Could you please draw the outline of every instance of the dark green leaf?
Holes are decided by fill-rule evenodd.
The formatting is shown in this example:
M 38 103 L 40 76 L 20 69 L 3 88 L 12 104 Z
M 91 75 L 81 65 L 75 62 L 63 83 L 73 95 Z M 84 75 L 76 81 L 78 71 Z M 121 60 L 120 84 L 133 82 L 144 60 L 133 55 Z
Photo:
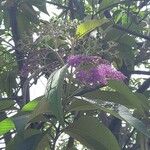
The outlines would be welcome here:
M 11 100 L 2 100 L 4 101 L 0 101 L 0 112 L 13 108 L 11 107 L 14 106 L 15 102 Z
M 109 81 L 108 85 L 112 88 L 114 89 L 126 98 L 129 103 L 134 106 L 137 110 L 138 111 L 143 114 L 144 114 L 144 111 L 148 109 L 147 105 L 148 104 L 144 102 L 135 95 L 125 84 L 126 83 L 124 83 L 120 81 L 115 81 L 111 80 L 113 81 Z
M 33 0 L 33 3 L 32 4 L 37 7 L 40 11 L 44 12 L 44 13 L 49 15 L 46 7 L 46 0 L 35 0 L 37 1 Z M 31 1 L 30 0 L 30 2 L 31 2 Z
M 120 106 L 118 109 L 118 114 L 127 122 L 132 126 L 134 127 L 139 131 L 148 137 L 150 137 L 150 133 L 147 129 L 145 125 L 139 120 L 131 115 L 131 114 L 127 108 L 123 106 Z
M 124 105 L 128 107 L 129 108 L 134 108 L 134 105 L 130 105 L 132 104 L 130 103 L 129 102 L 126 98 L 127 97 L 122 96 L 119 92 L 110 91 L 106 91 L 96 90 L 97 91 L 89 92 L 83 95 L 83 97 L 85 97 L 89 99 L 95 99 L 99 100 L 97 99 L 104 101 L 108 101 L 113 102 L 115 103 Z
M 122 35 L 123 37 L 126 33 L 120 30 L 118 30 L 114 28 L 111 27 L 113 26 L 108 26 L 110 27 L 106 28 L 105 33 L 106 31 L 106 34 L 104 38 L 104 40 L 109 41 L 114 41 L 118 43 L 119 40 Z
M 43 134 L 40 132 L 36 130 L 31 129 L 29 130 L 25 130 L 25 131 L 18 134 L 12 139 L 8 145 L 7 144 L 6 150 L 36 150 L 36 148 L 41 140 L 42 140 L 44 134 Z
M 111 8 L 118 5 L 118 2 L 120 2 L 120 0 L 103 0 L 100 6 L 99 12 L 100 11 L 104 10 L 110 8 Z
M 119 55 L 122 60 L 124 60 L 125 63 L 128 68 L 128 70 L 133 70 L 134 68 L 134 62 L 135 56 L 134 55 L 134 51 L 130 45 L 126 45 L 120 44 L 118 45 Z
M 84 2 L 82 0 L 75 0 L 74 2 L 73 0 L 74 9 L 76 9 L 76 11 L 72 10 L 70 11 L 73 11 L 73 17 L 71 13 L 70 12 L 70 17 L 73 19 L 78 18 L 76 19 L 82 20 L 85 16 L 84 12 L 85 14 Z
M 20 132 L 24 130 L 28 122 L 29 122 L 30 114 L 24 114 L 20 113 L 22 114 L 19 113 L 18 114 L 12 117 L 12 121 L 14 122 L 17 132 Z
M 53 73 L 52 74 L 49 78 L 46 90 L 46 99 L 49 101 L 51 109 L 53 113 L 61 123 L 62 124 L 64 124 L 63 111 L 62 104 L 61 104 L 63 85 L 64 78 L 66 74 L 67 70 L 67 65 L 65 65 L 65 66 L 58 70 Z
M 93 100 L 82 97 L 75 97 L 78 98 L 74 100 L 71 104 L 68 109 L 68 112 L 73 111 L 79 111 L 84 110 L 82 111 L 93 110 L 103 110 L 105 112 L 109 113 L 114 116 L 120 119 L 122 119 L 114 109 L 115 108 L 111 107 L 113 105 L 111 105 L 107 102 L 99 100 Z
M 74 100 L 76 101 L 72 102 L 68 109 L 68 111 L 78 111 L 97 110 L 103 110 L 105 112 L 109 113 L 117 118 L 118 118 L 125 121 L 130 125 L 134 127 L 139 131 L 145 135 L 149 137 L 150 137 L 150 133 L 147 129 L 145 125 L 139 120 L 137 118 L 133 117 L 129 110 L 129 109 L 122 105 L 118 105 L 117 107 L 113 107 L 107 102 L 102 101 L 98 100 L 93 100 L 82 97 L 76 97 L 80 100 Z
M 50 103 L 46 100 L 43 99 L 43 100 L 39 102 L 37 107 L 35 109 L 30 115 L 30 119 L 31 123 L 33 121 L 38 121 L 38 117 L 42 115 L 44 113 L 48 113 L 52 114 L 50 106 Z
M 100 148 L 103 150 L 120 150 L 120 148 L 117 142 L 117 141 L 114 136 L 110 131 L 110 130 L 103 125 L 97 118 L 89 117 L 85 117 L 87 116 L 83 117 L 82 117 L 77 120 L 71 125 L 66 129 L 65 128 L 65 132 L 75 138 L 83 144 L 88 147 L 92 150 L 99 150 Z

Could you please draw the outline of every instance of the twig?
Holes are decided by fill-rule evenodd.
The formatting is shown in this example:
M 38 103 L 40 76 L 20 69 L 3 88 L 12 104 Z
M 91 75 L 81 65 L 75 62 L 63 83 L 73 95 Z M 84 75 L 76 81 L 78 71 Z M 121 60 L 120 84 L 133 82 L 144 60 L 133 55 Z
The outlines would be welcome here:
M 3 43 L 4 42 L 10 46 L 11 46 L 14 50 L 15 46 L 11 44 L 11 43 L 0 37 L 0 39 Z
M 150 78 L 148 79 L 138 88 L 136 92 L 141 93 L 142 93 L 147 89 L 150 87 Z M 130 134 L 123 147 L 122 150 L 125 150 L 125 146 L 128 145 L 129 142 L 131 137 L 132 137 L 135 131 L 135 127 Z
M 148 60 L 150 57 L 150 52 L 148 52 L 143 55 L 139 54 L 135 59 L 135 65 L 137 65 L 137 64 L 142 62 L 143 61 Z M 143 54 L 143 51 L 142 52 Z
M 138 88 L 136 92 L 141 93 L 142 93 L 150 87 L 150 78 L 148 78 L 148 79 L 144 81 L 144 83 Z
M 85 87 L 81 89 L 80 89 L 73 94 L 73 96 L 80 96 L 89 92 L 95 91 L 96 90 L 104 86 L 101 85 L 98 85 L 94 87 Z
M 105 10 L 109 9 L 118 5 L 119 4 L 121 4 L 125 2 L 126 1 L 123 1 L 115 3 L 111 5 L 110 5 L 107 7 L 101 9 L 97 12 L 93 15 L 95 16 L 98 15 L 100 13 Z
M 72 148 L 74 144 L 74 138 L 70 136 L 68 141 L 66 150 L 68 150 L 72 149 Z
M 54 2 L 48 1 L 46 1 L 46 3 L 54 5 L 63 9 L 70 9 L 68 7 Z
M 128 71 L 132 74 L 139 74 L 146 75 L 150 75 L 150 72 L 148 71 L 141 71 L 137 70 L 135 71 Z
M 114 24 L 113 26 L 114 28 L 125 32 L 138 37 L 145 39 L 150 41 L 150 37 L 136 32 L 123 27 L 119 25 Z
M 67 144 L 66 150 L 71 150 L 73 148 L 75 139 L 74 138 L 70 136 Z M 75 122 L 81 115 L 81 112 L 79 111 L 78 113 L 77 111 L 74 119 Z
M 13 97 L 1 98 L 0 97 L 0 101 L 3 100 L 16 100 L 16 101 L 23 98 L 22 96 L 11 96 Z
M 126 144 L 127 146 L 129 142 L 131 137 L 132 137 L 135 131 L 135 128 L 134 128 L 128 137 L 122 149 L 123 150 L 125 150 L 126 146 Z

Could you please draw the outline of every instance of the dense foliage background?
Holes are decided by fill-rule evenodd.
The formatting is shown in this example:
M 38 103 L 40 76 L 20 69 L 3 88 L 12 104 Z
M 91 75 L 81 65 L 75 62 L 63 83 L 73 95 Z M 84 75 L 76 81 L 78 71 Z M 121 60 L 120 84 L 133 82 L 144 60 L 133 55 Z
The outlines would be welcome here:
M 150 29 L 150 2 L 147 0 L 20 0 L 0 0 L 0 93 L 0 129 L 1 149 L 20 150 L 48 150 L 61 149 L 71 150 L 75 149 L 106 150 L 150 150 L 150 120 L 149 103 L 150 93 L 149 87 L 150 85 Z M 99 56 L 109 61 L 115 68 L 123 73 L 127 78 L 123 81 L 110 80 L 105 86 L 100 85 L 92 86 L 83 83 L 75 79 L 72 70 L 66 65 L 68 56 L 80 54 L 90 56 Z M 38 97 L 33 101 L 30 97 L 30 88 L 39 81 L 40 77 L 44 77 L 48 80 L 45 95 Z M 53 15 L 48 13 L 51 5 L 56 6 L 60 13 Z M 41 13 L 47 14 L 48 21 L 42 19 Z

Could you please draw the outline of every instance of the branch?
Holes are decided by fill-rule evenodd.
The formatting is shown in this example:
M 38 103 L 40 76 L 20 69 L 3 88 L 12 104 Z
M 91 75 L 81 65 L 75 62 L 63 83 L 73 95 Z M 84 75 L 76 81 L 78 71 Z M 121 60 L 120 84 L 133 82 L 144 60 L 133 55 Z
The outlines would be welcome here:
M 95 16 L 102 12 L 103 11 L 110 9 L 113 7 L 118 6 L 116 5 L 121 4 L 125 2 L 126 1 L 120 1 L 122 2 L 118 2 L 113 4 L 101 9 L 93 15 Z
M 70 136 L 66 147 L 66 150 L 69 150 L 73 148 L 74 142 L 74 138 Z
M 17 101 L 22 100 L 23 97 L 21 96 L 11 96 L 13 97 L 1 98 L 0 97 L 0 101 L 7 100 L 16 100 Z
M 89 92 L 95 91 L 96 90 L 104 86 L 100 85 L 98 85 L 94 87 L 84 87 L 76 91 L 73 95 L 74 96 L 81 96 Z
M 136 58 L 135 61 L 135 65 L 142 62 L 143 61 L 148 60 L 150 57 L 150 52 L 148 52 L 143 55 L 139 54 Z
M 125 142 L 124 146 L 123 146 L 122 150 L 125 150 L 127 145 L 128 145 L 129 142 L 131 137 L 132 137 L 135 132 L 135 127 L 129 135 L 126 141 Z
M 70 136 L 67 144 L 66 150 L 70 150 L 73 149 L 75 139 L 74 138 Z M 79 111 L 80 112 L 76 112 L 75 117 L 73 123 L 76 119 L 77 121 L 80 116 L 81 116 L 81 112 Z
M 68 7 L 54 2 L 48 1 L 46 1 L 46 3 L 51 4 L 55 6 L 59 7 L 63 9 L 70 9 Z
M 4 42 L 10 46 L 14 49 L 16 47 L 9 42 L 1 37 L 0 36 L 0 41 L 3 42 Z
M 148 79 L 138 88 L 136 92 L 141 93 L 142 93 L 147 89 L 150 87 L 150 78 Z M 125 150 L 126 144 L 127 146 L 129 142 L 131 137 L 132 137 L 135 131 L 135 128 L 134 128 L 128 137 L 122 149 L 123 150 Z
M 150 71 L 142 71 L 136 70 L 138 71 L 128 71 L 132 74 L 139 74 L 146 75 L 150 75 Z
M 17 7 L 17 3 L 13 2 L 15 3 L 13 3 L 9 6 L 7 8 L 8 13 L 9 17 L 9 21 L 11 29 L 12 36 L 15 46 L 15 54 L 18 67 L 18 70 L 21 71 L 23 67 L 24 63 L 24 55 L 22 51 L 20 50 L 22 46 L 19 41 L 21 40 L 21 37 L 19 31 L 17 16 L 18 12 Z M 28 102 L 30 98 L 30 94 L 29 89 L 28 87 L 25 94 L 23 92 L 23 87 L 25 80 L 26 82 L 27 76 L 25 77 L 21 77 L 20 75 L 20 83 L 22 91 L 22 94 L 25 100 L 24 103 Z
M 113 117 L 110 124 L 108 128 L 110 129 L 110 130 L 114 135 L 119 142 L 120 131 L 121 125 L 121 120 L 117 118 Z
M 150 78 L 147 78 L 149 79 L 145 80 L 143 84 L 138 88 L 136 92 L 141 93 L 145 92 L 145 90 L 147 90 L 150 86 Z
M 136 32 L 123 27 L 119 25 L 114 24 L 113 26 L 114 28 L 125 32 L 138 37 L 145 39 L 150 41 L 150 37 L 148 36 L 146 36 L 142 34 Z

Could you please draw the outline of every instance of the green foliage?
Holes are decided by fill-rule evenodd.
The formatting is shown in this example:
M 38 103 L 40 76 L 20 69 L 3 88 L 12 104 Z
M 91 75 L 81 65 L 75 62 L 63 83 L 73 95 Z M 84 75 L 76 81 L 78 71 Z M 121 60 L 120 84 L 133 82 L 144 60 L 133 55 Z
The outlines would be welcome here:
M 46 97 L 50 104 L 52 111 L 57 118 L 60 122 L 63 126 L 64 124 L 64 120 L 62 104 L 61 99 L 62 99 L 63 85 L 63 80 L 66 74 L 67 68 L 67 66 L 65 66 L 55 72 L 49 77 L 46 91 Z
M 94 99 L 79 98 L 80 100 L 80 101 L 78 100 L 77 102 L 77 100 L 72 103 L 68 109 L 70 110 L 68 111 L 83 111 L 96 110 L 100 111 L 101 110 L 112 115 L 117 118 L 122 120 L 126 122 L 148 137 L 150 137 L 150 132 L 147 130 L 145 125 L 138 119 L 134 117 L 133 116 L 129 110 L 129 109 L 125 107 L 122 105 L 120 105 L 116 108 L 112 106 L 110 108 L 110 103 L 109 105 L 107 101 L 94 100 Z
M 122 106 L 120 107 L 119 108 L 118 112 L 120 116 L 132 126 L 134 127 L 139 131 L 148 137 L 150 137 L 150 133 L 148 129 L 147 131 L 147 127 L 139 120 L 133 117 L 132 116 L 128 109 Z
M 9 131 L 14 129 L 15 127 L 15 126 L 13 122 L 10 118 L 6 118 L 8 119 L 4 119 L 4 120 L 0 122 L 1 129 L 0 127 L 0 135 L 3 135 Z
M 77 38 L 81 39 L 79 38 L 81 38 L 92 31 L 96 29 L 96 28 L 101 26 L 107 22 L 109 21 L 105 19 L 100 19 L 102 20 L 89 20 L 80 24 L 77 28 L 76 33 Z
M 23 106 L 22 110 L 23 112 L 27 112 L 30 111 L 28 112 L 35 110 L 35 109 L 38 105 L 40 101 L 44 99 L 43 96 L 39 96 L 41 97 L 38 97 L 35 99 L 31 101 L 25 105 Z
M 109 84 L 108 85 L 112 88 L 116 90 L 123 95 L 126 99 L 126 100 L 130 101 L 127 103 L 129 103 L 134 106 L 135 106 L 135 107 L 139 112 L 145 114 L 143 113 L 149 109 L 148 107 L 150 107 L 146 104 L 149 104 L 143 99 L 139 99 L 134 93 L 130 91 L 128 87 L 122 82 L 122 83 L 119 81 L 109 81 Z
M 15 103 L 14 101 L 6 100 L 2 101 L 0 101 L 0 112 L 2 112 L 6 110 L 10 110 L 9 109 L 11 110 L 13 107 Z
M 141 74 L 150 75 L 149 70 L 149 59 L 150 54 L 149 49 L 149 1 L 93 0 L 24 0 L 6 1 L 0 0 L 0 84 L 0 135 L 7 145 L 5 150 L 30 150 L 79 149 L 79 145 L 84 149 L 99 150 L 100 148 L 103 150 L 129 150 L 137 148 L 145 150 L 149 150 L 150 148 L 147 141 L 150 137 L 149 126 L 149 100 L 150 94 L 149 85 L 150 81 L 149 76 L 134 76 L 135 73 Z M 99 56 L 106 59 L 127 77 L 125 82 L 115 81 L 109 81 L 107 85 L 87 85 L 76 80 L 73 69 L 65 65 L 67 56 L 74 54 L 91 55 Z M 48 79 L 45 94 L 30 101 L 30 87 L 38 82 L 41 76 Z M 54 5 L 63 12 L 53 18 L 46 4 Z M 45 21 L 41 16 L 41 12 L 47 15 L 49 21 Z M 15 136 L 8 142 L 7 137 L 15 132 Z
M 25 130 L 25 131 L 21 133 L 16 135 L 11 141 L 8 145 L 6 149 L 9 150 L 21 150 L 19 149 L 26 150 L 32 150 L 30 149 L 35 150 L 37 148 L 39 143 L 44 135 L 40 132 L 36 130 Z
M 106 128 L 102 123 L 101 124 L 97 118 L 95 118 L 88 116 L 90 117 L 82 117 L 77 120 L 72 124 L 68 127 L 65 130 L 65 132 L 75 138 L 88 147 L 92 150 L 97 150 L 100 148 L 104 150 L 120 150 L 119 146 L 115 138 L 108 128 Z

